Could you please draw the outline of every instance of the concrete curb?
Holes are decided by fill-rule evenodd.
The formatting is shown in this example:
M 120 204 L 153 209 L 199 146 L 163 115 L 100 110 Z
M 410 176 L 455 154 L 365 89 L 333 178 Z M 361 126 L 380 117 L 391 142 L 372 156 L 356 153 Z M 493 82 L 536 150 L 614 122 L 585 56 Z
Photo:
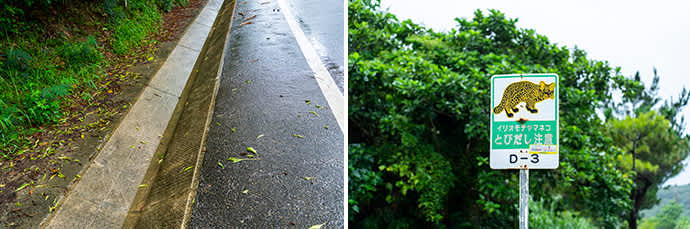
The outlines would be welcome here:
M 183 100 L 190 75 L 211 29 L 211 25 L 221 7 L 223 0 L 210 0 L 187 30 L 167 59 L 144 90 L 137 101 L 126 115 L 94 159 L 83 171 L 79 182 L 70 187 L 71 191 L 59 201 L 56 211 L 43 221 L 41 228 L 105 228 L 122 227 L 142 181 L 149 170 L 155 153 L 166 147 L 166 132 L 175 127 L 176 114 L 182 106 L 178 103 Z

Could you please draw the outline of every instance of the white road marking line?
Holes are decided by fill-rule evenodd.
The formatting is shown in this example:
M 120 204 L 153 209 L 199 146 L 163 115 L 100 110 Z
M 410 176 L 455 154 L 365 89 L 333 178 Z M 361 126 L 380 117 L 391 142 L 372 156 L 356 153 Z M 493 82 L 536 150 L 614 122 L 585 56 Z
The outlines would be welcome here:
M 319 56 L 297 23 L 285 0 L 278 0 L 278 4 L 286 19 L 291 30 L 294 35 L 299 46 L 312 71 L 316 74 L 315 78 L 333 113 L 340 128 L 343 133 L 346 129 L 345 120 L 345 97 L 340 92 L 330 74 L 324 65 L 321 61 Z

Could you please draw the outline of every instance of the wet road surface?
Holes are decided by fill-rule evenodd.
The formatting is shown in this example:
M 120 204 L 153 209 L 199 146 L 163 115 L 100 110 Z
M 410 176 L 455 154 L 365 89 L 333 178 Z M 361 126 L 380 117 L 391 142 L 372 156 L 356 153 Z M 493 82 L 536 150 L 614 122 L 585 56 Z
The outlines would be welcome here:
M 295 16 L 301 28 L 309 39 L 311 44 L 316 50 L 335 82 L 341 93 L 343 93 L 344 81 L 344 13 L 343 0 L 301 0 L 299 1 L 288 1 L 288 6 Z
M 189 226 L 193 228 L 222 227 L 246 227 L 253 228 L 276 227 L 290 227 L 307 228 L 313 225 L 326 223 L 325 228 L 343 228 L 344 217 L 343 206 L 344 168 L 343 134 L 296 41 L 277 2 L 260 0 L 256 1 L 237 1 L 218 92 L 215 109 L 211 123 L 196 197 Z M 303 22 L 299 23 L 310 41 L 319 41 L 321 46 L 313 44 L 341 91 L 343 75 L 333 74 L 334 65 L 341 69 L 344 61 L 343 46 L 343 3 L 328 4 L 309 1 L 298 3 L 288 1 L 293 14 Z M 322 28 L 340 27 L 339 39 L 332 36 Z M 304 11 L 299 11 L 307 2 L 314 2 Z M 326 14 L 340 10 L 340 16 L 330 16 Z M 254 149 L 256 153 L 250 152 L 247 147 Z M 315 23 L 309 20 L 322 20 Z M 328 7 L 340 8 L 335 10 Z

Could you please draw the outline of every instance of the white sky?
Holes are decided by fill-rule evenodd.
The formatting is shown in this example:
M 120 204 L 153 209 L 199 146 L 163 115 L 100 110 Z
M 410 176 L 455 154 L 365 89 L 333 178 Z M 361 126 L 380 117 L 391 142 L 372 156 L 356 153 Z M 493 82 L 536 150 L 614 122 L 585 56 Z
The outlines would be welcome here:
M 433 0 L 427 1 L 382 0 L 382 9 L 387 9 L 401 20 L 410 19 L 415 23 L 424 25 L 437 31 L 448 31 L 456 26 L 455 17 L 472 19 L 475 11 L 480 8 L 487 15 L 487 9 L 498 9 L 509 18 L 518 18 L 517 27 L 534 29 L 537 33 L 547 36 L 551 42 L 571 48 L 575 46 L 586 51 L 590 59 L 607 60 L 612 67 L 620 66 L 624 75 L 629 77 L 639 70 L 644 82 L 649 85 L 653 76 L 653 67 L 656 67 L 660 78 L 659 96 L 665 99 L 672 97 L 677 98 L 683 87 L 690 88 L 690 43 L 690 5 L 679 1 L 561 1 L 557 2 L 542 0 L 531 1 L 499 0 L 473 1 Z M 666 185 L 690 183 L 690 168 L 686 168 L 682 173 L 666 182 Z M 686 108 L 683 112 L 686 122 L 686 132 L 690 132 L 690 109 Z M 690 159 L 685 161 L 686 167 L 690 167 Z

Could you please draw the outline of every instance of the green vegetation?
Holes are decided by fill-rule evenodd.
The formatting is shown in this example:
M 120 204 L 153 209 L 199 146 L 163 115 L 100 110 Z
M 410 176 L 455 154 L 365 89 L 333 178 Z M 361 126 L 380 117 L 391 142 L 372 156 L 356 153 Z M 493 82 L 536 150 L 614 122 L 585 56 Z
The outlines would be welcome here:
M 631 195 L 643 193 L 639 182 L 645 171 L 626 169 L 625 158 L 632 158 L 628 147 L 608 129 L 628 125 L 628 119 L 617 120 L 618 116 L 628 115 L 633 119 L 653 115 L 659 127 L 640 140 L 636 154 L 638 167 L 644 162 L 662 172 L 650 176 L 661 180 L 677 172 L 678 165 L 669 165 L 648 157 L 641 146 L 647 144 L 650 149 L 663 137 L 681 144 L 676 148 L 652 152 L 661 155 L 673 155 L 673 160 L 687 156 L 688 137 L 683 136 L 676 116 L 678 110 L 687 104 L 687 93 L 683 92 L 679 101 L 667 101 L 664 105 L 655 106 L 659 99 L 654 96 L 654 84 L 648 91 L 639 79 L 622 77 L 619 68 L 611 68 L 607 62 L 588 59 L 585 51 L 575 48 L 560 47 L 530 29 L 516 28 L 516 19 L 508 19 L 499 11 L 476 12 L 473 19 L 456 19 L 458 26 L 447 32 L 436 32 L 409 21 L 398 21 L 394 15 L 379 10 L 379 2 L 370 0 L 350 0 L 348 10 L 349 150 L 349 222 L 353 227 L 470 227 L 517 228 L 518 194 L 518 175 L 516 171 L 493 170 L 489 168 L 490 76 L 497 74 L 522 73 L 557 73 L 560 77 L 560 167 L 555 170 L 537 170 L 530 173 L 530 192 L 532 199 L 539 200 L 531 217 L 546 228 L 597 227 L 613 228 L 623 226 L 639 202 L 631 200 Z M 623 92 L 624 100 L 619 105 L 610 101 L 613 91 Z M 597 114 L 598 109 L 606 111 L 608 122 L 601 120 Z M 633 110 L 624 110 L 632 103 Z
M 634 164 L 635 178 L 636 185 L 633 189 L 631 196 L 633 200 L 633 207 L 628 224 L 636 224 L 639 210 L 645 208 L 649 208 L 658 202 L 656 195 L 659 186 L 669 177 L 679 173 L 682 168 L 682 160 L 687 157 L 690 147 L 686 138 L 681 138 L 678 133 L 674 132 L 671 128 L 670 122 L 653 111 L 642 113 L 636 118 L 627 117 L 622 120 L 612 119 L 608 121 L 608 135 L 612 137 L 615 145 L 624 150 L 624 154 L 618 156 L 617 161 L 619 168 L 629 171 L 633 168 L 632 156 L 634 152 L 636 159 Z
M 639 73 L 635 74 L 633 82 L 623 89 L 623 101 L 617 104 L 613 103 L 606 111 L 607 126 L 606 135 L 611 137 L 615 146 L 624 152 L 616 158 L 616 163 L 620 169 L 634 172 L 634 186 L 630 197 L 633 201 L 633 205 L 628 217 L 628 225 L 632 228 L 636 228 L 639 217 L 639 211 L 653 206 L 659 202 L 656 194 L 660 185 L 669 178 L 679 173 L 683 168 L 682 161 L 687 157 L 690 150 L 690 143 L 688 136 L 684 135 L 684 124 L 682 118 L 678 123 L 676 119 L 678 112 L 689 102 L 690 94 L 684 89 L 676 101 L 668 100 L 663 104 L 659 105 L 660 100 L 657 96 L 659 78 L 655 68 L 652 83 L 648 89 L 639 79 Z M 614 117 L 613 112 L 626 117 L 619 119 Z
M 529 216 L 530 228 L 545 229 L 556 229 L 560 228 L 567 229 L 589 229 L 594 227 L 588 219 L 582 217 L 578 217 L 579 213 L 566 210 L 557 210 L 558 201 L 553 201 L 549 207 L 544 206 L 544 201 L 531 201 L 529 208 Z
M 671 203 L 672 201 L 683 207 L 683 215 L 690 219 L 690 183 L 685 185 L 677 186 L 671 186 L 664 188 L 658 190 L 657 196 L 660 200 L 658 204 L 648 210 L 642 211 L 641 213 L 645 218 L 649 218 L 658 215 L 661 211 L 663 207 Z
M 69 93 L 78 85 L 87 84 L 98 78 L 104 64 L 102 55 L 98 48 L 97 43 L 93 37 L 89 37 L 84 41 L 53 40 L 48 42 L 47 47 L 42 45 L 39 40 L 23 40 L 15 46 L 0 51 L 5 54 L 5 58 L 0 64 L 0 91 L 0 145 L 3 149 L 3 157 L 8 158 L 14 149 L 21 145 L 20 136 L 37 131 L 33 127 L 58 121 L 61 116 L 60 107 L 63 97 Z
M 682 215 L 683 207 L 675 202 L 676 201 L 671 201 L 669 204 L 665 205 L 659 214 L 652 218 L 643 220 L 641 224 L 640 223 L 640 228 L 647 229 L 645 228 L 654 229 L 681 229 L 690 228 L 690 221 L 686 215 Z
M 74 2 L 47 0 L 34 0 L 16 1 L 0 0 L 0 89 L 0 154 L 5 159 L 11 159 L 13 155 L 22 153 L 23 147 L 28 144 L 26 136 L 42 130 L 42 126 L 61 122 L 63 115 L 62 108 L 71 105 L 65 98 L 69 95 L 75 93 L 85 100 L 91 100 L 94 93 L 86 90 L 98 90 L 94 82 L 102 78 L 114 59 L 134 53 L 134 48 L 154 42 L 145 38 L 158 30 L 161 20 L 161 10 L 169 10 L 173 5 L 186 4 L 186 0 L 162 0 L 156 1 L 134 0 L 117 0 Z

